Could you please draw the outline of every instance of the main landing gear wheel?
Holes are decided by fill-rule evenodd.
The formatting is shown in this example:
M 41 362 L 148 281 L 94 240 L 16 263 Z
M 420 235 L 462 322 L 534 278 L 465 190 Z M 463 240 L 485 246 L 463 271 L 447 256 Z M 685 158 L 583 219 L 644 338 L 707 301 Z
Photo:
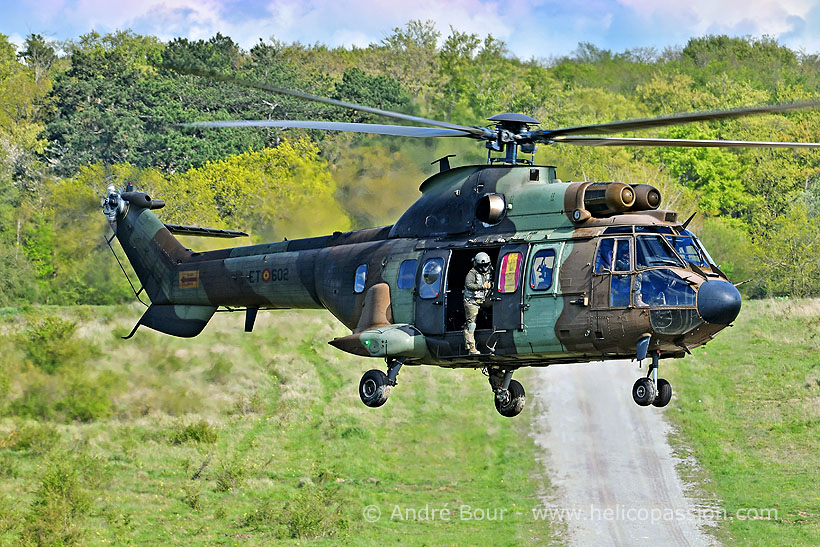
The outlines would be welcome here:
M 384 405 L 388 400 L 392 387 L 386 374 L 380 370 L 372 369 L 364 374 L 361 379 L 359 387 L 359 394 L 362 401 L 366 406 L 374 408 Z
M 500 414 L 506 417 L 514 417 L 521 413 L 525 405 L 525 392 L 523 387 L 517 380 L 510 380 L 508 389 L 500 389 L 495 392 L 495 407 Z
M 652 404 L 657 407 L 663 407 L 667 405 L 671 400 L 672 394 L 672 389 L 670 383 L 664 379 L 658 379 L 656 389 L 657 387 L 657 394 Z
M 388 368 L 386 374 L 378 369 L 374 369 L 367 372 L 362 376 L 359 387 L 359 394 L 362 401 L 366 406 L 373 408 L 379 407 L 385 404 L 388 399 L 393 386 L 397 386 L 397 376 L 405 361 L 405 358 L 386 358 Z
M 633 400 L 640 406 L 647 406 L 653 403 L 657 395 L 657 391 L 653 381 L 649 378 L 644 377 L 637 380 L 633 386 L 632 391 Z
M 487 376 L 494 394 L 494 401 L 497 411 L 502 415 L 506 417 L 514 417 L 521 413 L 525 405 L 525 392 L 523 386 L 517 381 L 512 379 L 513 369 L 504 370 L 498 367 L 488 367 L 481 370 Z

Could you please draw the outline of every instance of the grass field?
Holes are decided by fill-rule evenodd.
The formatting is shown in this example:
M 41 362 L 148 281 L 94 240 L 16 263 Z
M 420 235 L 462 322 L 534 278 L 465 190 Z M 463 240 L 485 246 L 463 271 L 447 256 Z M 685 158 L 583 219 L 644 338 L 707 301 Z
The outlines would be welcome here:
M 820 545 L 820 300 L 746 301 L 734 327 L 725 330 L 714 340 L 681 363 L 662 367 L 663 375 L 672 383 L 677 395 L 668 408 L 667 414 L 677 426 L 680 436 L 679 447 L 688 447 L 700 466 L 695 475 L 703 479 L 702 488 L 721 499 L 727 517 L 719 523 L 718 537 L 727 544 L 748 545 Z
M 530 518 L 538 492 L 550 487 L 536 463 L 534 446 L 528 435 L 531 408 L 512 421 L 496 414 L 485 378 L 477 372 L 405 367 L 389 402 L 379 410 L 362 406 L 356 390 L 361 373 L 382 363 L 342 354 L 325 343 L 345 330 L 325 312 L 274 312 L 261 315 L 254 334 L 243 333 L 241 315 L 219 314 L 200 337 L 185 341 L 143 329 L 131 341 L 121 341 L 140 312 L 136 307 L 0 310 L 0 410 L 0 544 L 245 544 L 337 542 L 360 544 L 541 544 L 559 541 L 546 522 Z M 665 412 L 678 429 L 677 447 L 698 461 L 692 475 L 705 493 L 720 500 L 727 518 L 718 523 L 717 535 L 724 543 L 742 545 L 818 545 L 820 525 L 820 301 L 747 301 L 737 323 L 684 361 L 663 364 L 663 375 L 672 382 L 677 395 Z
M 242 314 L 218 314 L 200 338 L 182 340 L 141 329 L 133 340 L 121 341 L 139 314 L 137 307 L 105 307 L 0 311 L 0 388 L 3 417 L 0 421 L 0 544 L 248 544 L 334 542 L 361 544 L 544 544 L 553 540 L 548 524 L 530 518 L 539 490 L 549 487 L 536 465 L 527 412 L 512 421 L 496 414 L 486 379 L 478 372 L 405 367 L 387 405 L 369 410 L 357 398 L 360 374 L 384 363 L 343 354 L 326 343 L 346 330 L 323 311 L 261 313 L 254 334 L 242 333 Z

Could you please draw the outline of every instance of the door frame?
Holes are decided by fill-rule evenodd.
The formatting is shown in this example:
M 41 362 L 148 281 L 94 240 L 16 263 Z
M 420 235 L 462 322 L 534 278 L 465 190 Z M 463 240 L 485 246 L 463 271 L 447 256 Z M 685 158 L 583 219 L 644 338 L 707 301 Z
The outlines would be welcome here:
M 500 248 L 496 264 L 495 284 L 492 291 L 493 327 L 494 331 L 524 330 L 524 288 L 530 243 L 509 244 Z M 518 285 L 514 292 L 506 293 L 500 293 L 501 277 L 506 274 L 500 270 L 504 257 L 512 253 L 519 253 L 520 259 L 517 283 Z
M 414 291 L 415 301 L 414 325 L 425 335 L 443 335 L 446 331 L 446 315 L 447 277 L 452 250 L 448 249 L 431 249 L 424 252 L 419 261 Z M 422 284 L 422 272 L 426 263 L 433 258 L 443 258 L 443 264 L 438 295 L 433 298 L 422 298 L 420 292 Z

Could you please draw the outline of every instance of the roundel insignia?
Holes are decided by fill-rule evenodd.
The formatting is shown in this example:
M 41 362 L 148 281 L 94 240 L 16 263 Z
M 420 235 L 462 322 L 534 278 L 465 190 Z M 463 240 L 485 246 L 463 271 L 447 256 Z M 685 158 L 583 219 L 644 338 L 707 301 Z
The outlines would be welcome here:
M 265 269 L 262 273 L 262 278 L 263 282 L 269 282 L 271 278 L 271 273 L 269 269 Z

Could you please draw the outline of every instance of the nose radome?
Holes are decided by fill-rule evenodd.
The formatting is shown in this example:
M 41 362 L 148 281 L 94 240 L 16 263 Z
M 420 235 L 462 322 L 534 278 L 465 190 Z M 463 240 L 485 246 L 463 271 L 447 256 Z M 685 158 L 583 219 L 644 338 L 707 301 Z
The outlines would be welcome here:
M 702 319 L 711 324 L 728 325 L 737 317 L 741 308 L 741 297 L 739 292 L 733 284 L 722 280 L 709 280 L 701 285 L 697 294 L 697 310 Z

